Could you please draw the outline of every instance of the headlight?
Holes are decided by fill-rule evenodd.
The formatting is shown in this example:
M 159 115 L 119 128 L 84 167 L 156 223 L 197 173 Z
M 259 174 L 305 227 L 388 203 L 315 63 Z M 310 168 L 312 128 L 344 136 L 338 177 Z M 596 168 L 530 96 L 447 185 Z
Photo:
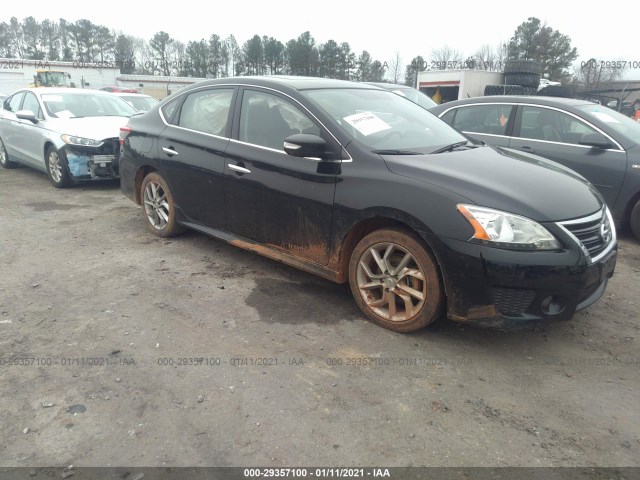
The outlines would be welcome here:
M 69 135 L 63 134 L 65 135 L 61 135 L 61 138 L 65 143 L 75 145 L 96 147 L 100 146 L 104 142 L 97 140 L 81 137 Z
M 482 243 L 501 248 L 529 250 L 555 250 L 561 248 L 559 243 L 549 231 L 537 222 L 520 216 L 488 208 L 472 205 L 458 204 L 457 208 L 474 229 L 474 234 L 472 238 Z

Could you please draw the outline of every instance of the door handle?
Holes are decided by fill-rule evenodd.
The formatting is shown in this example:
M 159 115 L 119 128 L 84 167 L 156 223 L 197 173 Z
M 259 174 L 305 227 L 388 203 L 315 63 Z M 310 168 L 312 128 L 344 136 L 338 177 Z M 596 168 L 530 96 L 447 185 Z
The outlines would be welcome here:
M 252 172 L 248 169 L 234 164 L 228 164 L 229 169 L 230 169 L 239 173 L 244 173 L 242 174 L 250 173 Z
M 171 147 L 162 147 L 162 151 L 168 155 L 169 156 L 177 156 L 180 154 Z
M 521 146 L 520 149 L 529 153 L 535 153 L 535 149 L 529 146 Z

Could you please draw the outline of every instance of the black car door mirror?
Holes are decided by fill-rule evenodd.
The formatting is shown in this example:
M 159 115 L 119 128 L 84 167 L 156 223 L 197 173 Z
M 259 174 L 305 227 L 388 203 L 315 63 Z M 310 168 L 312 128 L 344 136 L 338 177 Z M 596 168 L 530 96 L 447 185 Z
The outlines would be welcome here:
M 601 149 L 607 149 L 615 147 L 607 138 L 600 134 L 591 132 L 593 133 L 587 133 L 582 136 L 579 143 L 581 145 L 590 146 L 594 148 Z
M 327 148 L 327 144 L 325 140 L 316 135 L 310 134 L 295 134 L 288 137 L 284 140 L 284 151 L 289 155 L 297 157 L 303 157 L 321 159 L 325 153 Z
M 38 123 L 38 120 L 33 112 L 29 110 L 21 110 L 17 112 L 16 113 L 16 117 L 23 120 L 27 120 L 32 122 L 33 124 Z

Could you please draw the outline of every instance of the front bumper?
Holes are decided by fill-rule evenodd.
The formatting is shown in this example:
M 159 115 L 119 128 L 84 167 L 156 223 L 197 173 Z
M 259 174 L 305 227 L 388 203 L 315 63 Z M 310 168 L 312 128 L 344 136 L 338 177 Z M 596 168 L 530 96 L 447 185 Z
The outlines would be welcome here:
M 442 248 L 440 255 L 448 301 L 447 315 L 450 320 L 509 328 L 532 322 L 568 320 L 578 311 L 588 307 L 599 299 L 606 289 L 608 279 L 612 276 L 615 269 L 617 254 L 617 245 L 595 263 L 589 263 L 588 258 L 578 249 L 555 252 L 520 252 L 499 249 L 456 240 L 440 238 Z
M 119 178 L 119 145 L 105 145 L 99 148 L 82 147 L 67 145 L 64 149 L 70 174 L 73 181 L 78 182 L 88 180 L 113 179 Z

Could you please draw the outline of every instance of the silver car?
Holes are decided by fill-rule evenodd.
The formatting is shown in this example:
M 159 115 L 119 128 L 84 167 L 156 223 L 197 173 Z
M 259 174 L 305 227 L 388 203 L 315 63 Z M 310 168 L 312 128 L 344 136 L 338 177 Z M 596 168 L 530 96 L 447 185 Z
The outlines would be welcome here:
M 92 90 L 78 90 L 66 88 L 27 88 L 15 92 L 4 100 L 0 115 L 0 165 L 6 169 L 22 164 L 47 173 L 52 184 L 58 188 L 68 187 L 79 181 L 118 178 L 119 172 L 119 130 L 136 110 L 123 100 L 109 93 Z

